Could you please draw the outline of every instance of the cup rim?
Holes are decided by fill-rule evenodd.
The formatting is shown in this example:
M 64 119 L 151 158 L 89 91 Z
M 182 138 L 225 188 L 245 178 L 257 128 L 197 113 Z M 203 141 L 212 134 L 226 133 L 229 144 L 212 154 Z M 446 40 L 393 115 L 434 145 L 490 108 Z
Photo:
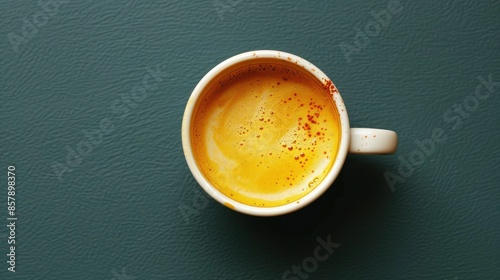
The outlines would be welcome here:
M 350 127 L 346 108 L 340 94 L 330 78 L 317 67 L 308 61 L 296 55 L 282 51 L 272 50 L 256 50 L 239 54 L 231 57 L 221 62 L 209 71 L 198 83 L 193 90 L 186 105 L 183 117 L 181 131 L 183 152 L 189 168 L 198 183 L 204 190 L 208 194 L 217 201 L 223 205 L 233 210 L 246 214 L 257 216 L 277 216 L 293 212 L 302 208 L 316 200 L 319 197 L 331 186 L 338 175 L 344 163 L 348 152 L 350 140 Z M 340 142 L 336 158 L 330 170 L 320 184 L 310 192 L 299 199 L 283 205 L 270 207 L 263 207 L 247 205 L 237 201 L 225 195 L 209 182 L 205 177 L 198 166 L 195 159 L 192 147 L 191 130 L 191 125 L 198 99 L 205 88 L 220 73 L 227 68 L 240 63 L 264 58 L 265 59 L 275 59 L 290 63 L 294 63 L 315 77 L 329 89 L 333 97 L 339 116 L 341 133 Z

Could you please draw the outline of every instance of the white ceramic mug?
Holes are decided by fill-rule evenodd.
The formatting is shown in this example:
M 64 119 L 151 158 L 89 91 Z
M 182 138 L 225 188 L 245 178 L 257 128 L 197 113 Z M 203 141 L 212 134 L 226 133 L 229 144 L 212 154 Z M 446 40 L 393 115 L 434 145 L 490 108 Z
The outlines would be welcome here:
M 398 142 L 396 132 L 388 130 L 367 128 L 350 128 L 348 116 L 344 103 L 338 91 L 329 78 L 318 68 L 304 59 L 293 54 L 271 50 L 259 50 L 244 53 L 234 56 L 222 62 L 216 66 L 204 76 L 194 89 L 186 105 L 182 125 L 182 143 L 185 156 L 189 167 L 196 180 L 205 191 L 217 201 L 229 208 L 242 213 L 258 216 L 275 216 L 293 212 L 311 203 L 327 190 L 339 174 L 348 153 L 359 154 L 390 154 L 396 151 Z M 263 207 L 247 205 L 234 200 L 220 192 L 203 174 L 195 159 L 192 147 L 191 130 L 192 120 L 195 114 L 196 105 L 207 86 L 223 71 L 235 65 L 250 64 L 257 59 L 265 59 L 270 61 L 293 62 L 311 74 L 334 92 L 333 97 L 337 110 L 340 116 L 341 138 L 337 155 L 332 167 L 324 179 L 310 192 L 298 200 L 280 206 L 270 207 Z

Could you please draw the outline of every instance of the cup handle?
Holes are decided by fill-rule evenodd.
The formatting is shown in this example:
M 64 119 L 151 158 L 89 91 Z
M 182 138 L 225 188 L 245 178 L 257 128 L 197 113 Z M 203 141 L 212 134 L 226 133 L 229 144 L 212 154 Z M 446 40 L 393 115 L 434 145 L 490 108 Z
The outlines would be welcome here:
M 397 150 L 398 140 L 397 134 L 394 131 L 382 129 L 364 128 L 350 128 L 350 137 L 351 135 L 349 153 L 356 154 L 393 154 Z

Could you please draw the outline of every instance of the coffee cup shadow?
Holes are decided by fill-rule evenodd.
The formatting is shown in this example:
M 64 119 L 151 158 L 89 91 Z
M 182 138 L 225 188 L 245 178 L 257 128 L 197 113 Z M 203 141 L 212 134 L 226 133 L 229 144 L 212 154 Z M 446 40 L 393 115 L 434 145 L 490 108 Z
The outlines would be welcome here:
M 234 234 L 237 228 L 241 229 L 241 236 L 252 235 L 252 246 L 266 247 L 270 250 L 276 250 L 283 254 L 303 256 L 310 253 L 312 244 L 316 242 L 317 238 L 329 238 L 334 242 L 342 243 L 347 237 L 358 233 L 360 224 L 375 226 L 375 223 L 369 221 L 372 212 L 378 212 L 386 204 L 391 193 L 384 178 L 385 169 L 377 162 L 364 156 L 351 155 L 346 160 L 341 172 L 335 181 L 322 196 L 309 205 L 299 210 L 286 215 L 271 217 L 255 217 L 233 212 L 225 216 L 237 225 L 232 230 Z M 367 231 L 372 231 L 376 228 L 363 228 Z
M 368 214 L 371 208 L 375 208 L 379 205 L 383 203 L 390 193 L 383 175 L 385 171 L 372 162 L 368 161 L 366 157 L 362 156 L 349 156 L 346 160 L 341 172 L 335 181 L 321 197 L 309 205 L 298 211 L 286 215 L 271 218 L 269 222 L 271 227 L 275 229 L 280 235 L 287 236 L 306 236 L 312 234 L 322 228 L 330 228 L 333 232 L 344 223 L 351 221 L 353 222 L 356 215 Z

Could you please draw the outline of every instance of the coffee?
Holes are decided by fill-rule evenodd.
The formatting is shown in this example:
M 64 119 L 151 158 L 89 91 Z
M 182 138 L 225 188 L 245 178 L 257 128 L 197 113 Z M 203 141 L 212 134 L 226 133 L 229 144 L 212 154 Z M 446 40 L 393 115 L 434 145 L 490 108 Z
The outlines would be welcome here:
M 192 122 L 191 139 L 195 159 L 205 178 L 223 194 L 241 203 L 253 206 L 270 207 L 283 205 L 294 202 L 309 193 L 323 180 L 330 170 L 336 158 L 341 137 L 339 115 L 329 89 L 310 74 L 291 63 L 263 63 L 234 67 L 222 74 L 202 93 L 202 97 L 196 107 L 196 112 Z

